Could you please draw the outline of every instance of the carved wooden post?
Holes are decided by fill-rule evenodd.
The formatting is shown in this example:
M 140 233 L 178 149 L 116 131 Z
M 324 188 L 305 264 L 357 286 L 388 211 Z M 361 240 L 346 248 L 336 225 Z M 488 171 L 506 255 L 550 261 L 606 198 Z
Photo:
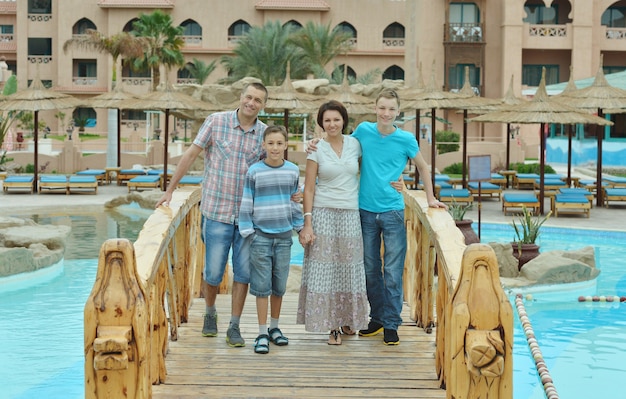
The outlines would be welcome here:
M 144 289 L 136 272 L 136 260 L 132 243 L 125 239 L 110 239 L 103 244 L 100 252 L 96 280 L 84 309 L 85 377 L 85 398 L 91 399 L 102 398 L 129 398 L 142 399 L 151 397 L 151 389 L 147 359 L 147 350 L 149 325 L 146 297 Z
M 493 250 L 486 244 L 471 244 L 464 252 L 459 280 L 449 305 L 446 332 L 446 365 L 445 369 L 447 398 L 488 399 L 512 399 L 513 319 L 512 307 L 500 284 L 497 258 Z

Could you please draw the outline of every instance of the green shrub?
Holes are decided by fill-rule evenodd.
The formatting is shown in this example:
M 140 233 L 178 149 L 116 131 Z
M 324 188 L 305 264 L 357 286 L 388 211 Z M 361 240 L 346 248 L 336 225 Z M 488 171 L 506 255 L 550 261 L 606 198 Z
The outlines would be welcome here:
M 450 175 L 462 175 L 462 171 L 463 165 L 459 162 L 460 163 L 455 163 L 450 165 L 446 167 L 442 170 L 442 173 Z
M 521 163 L 515 163 L 511 165 L 511 170 L 515 170 L 519 173 L 531 173 L 540 174 L 540 164 L 538 163 L 527 164 Z M 550 165 L 545 165 L 544 169 L 545 173 L 557 173 Z
M 460 135 L 453 131 L 449 131 L 445 130 L 443 131 L 437 131 L 435 137 L 437 143 L 442 142 L 448 143 L 452 142 L 455 143 L 459 143 L 460 139 Z M 438 154 L 441 154 L 458 151 L 461 145 L 458 144 L 436 144 Z

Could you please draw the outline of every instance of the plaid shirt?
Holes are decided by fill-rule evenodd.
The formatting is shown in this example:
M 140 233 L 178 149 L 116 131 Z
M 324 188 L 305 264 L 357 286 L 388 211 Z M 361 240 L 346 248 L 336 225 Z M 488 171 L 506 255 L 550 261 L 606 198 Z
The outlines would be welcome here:
M 263 152 L 262 146 L 263 134 L 267 126 L 258 119 L 251 129 L 244 132 L 237 117 L 237 111 L 214 113 L 206 118 L 193 143 L 205 149 L 204 173 L 201 208 L 203 215 L 214 221 L 231 224 L 237 224 L 245 179 L 248 168 L 260 159 Z

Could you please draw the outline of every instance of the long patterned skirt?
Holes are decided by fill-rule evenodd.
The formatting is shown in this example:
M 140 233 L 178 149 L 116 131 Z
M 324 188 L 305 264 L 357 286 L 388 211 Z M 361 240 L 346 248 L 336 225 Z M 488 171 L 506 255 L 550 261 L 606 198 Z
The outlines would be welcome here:
M 312 208 L 312 227 L 317 240 L 305 248 L 297 320 L 297 324 L 304 324 L 307 331 L 314 332 L 324 332 L 344 326 L 349 326 L 356 330 L 367 328 L 369 310 L 367 298 L 363 257 L 363 245 L 359 211 L 355 210 L 328 208 Z

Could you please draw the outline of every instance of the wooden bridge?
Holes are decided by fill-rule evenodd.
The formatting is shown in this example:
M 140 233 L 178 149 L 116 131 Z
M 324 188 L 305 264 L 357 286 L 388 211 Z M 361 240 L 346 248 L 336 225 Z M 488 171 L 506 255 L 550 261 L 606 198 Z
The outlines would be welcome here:
M 408 243 L 404 282 L 405 304 L 399 346 L 383 346 L 382 337 L 345 337 L 342 346 L 327 346 L 327 335 L 306 332 L 303 326 L 295 324 L 297 293 L 287 294 L 284 299 L 280 327 L 291 340 L 286 347 L 271 346 L 268 355 L 255 354 L 251 347 L 258 332 L 254 298 L 249 296 L 241 322 L 242 332 L 249 346 L 243 348 L 229 348 L 224 338 L 230 315 L 230 294 L 218 294 L 219 334 L 215 339 L 200 336 L 205 301 L 199 297 L 204 250 L 200 237 L 200 189 L 177 189 L 168 208 L 161 207 L 149 218 L 135 243 L 120 239 L 107 240 L 101 248 L 96 281 L 85 306 L 85 397 L 90 399 L 119 398 L 299 397 L 336 397 L 489 398 L 512 399 L 512 360 L 513 326 L 511 305 L 500 287 L 497 262 L 492 250 L 486 245 L 474 244 L 466 249 L 462 235 L 447 212 L 429 208 L 423 192 L 405 191 L 407 237 Z

